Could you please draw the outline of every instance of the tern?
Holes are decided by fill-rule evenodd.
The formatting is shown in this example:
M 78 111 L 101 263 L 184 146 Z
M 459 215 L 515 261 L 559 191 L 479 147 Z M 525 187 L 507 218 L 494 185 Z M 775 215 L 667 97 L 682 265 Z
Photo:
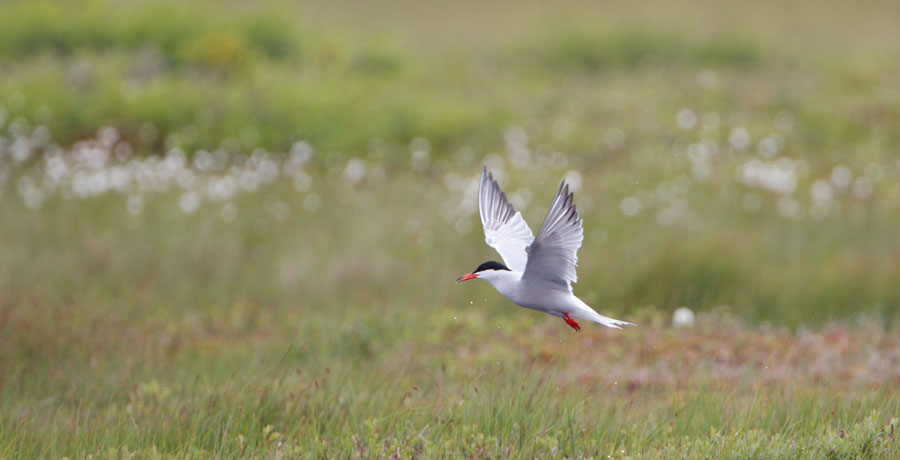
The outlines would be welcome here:
M 633 324 L 601 315 L 573 294 L 571 283 L 576 282 L 577 252 L 583 241 L 582 221 L 573 202 L 574 193 L 570 193 L 568 184 L 563 180 L 536 237 L 522 216 L 509 202 L 490 172 L 483 166 L 479 188 L 479 211 L 484 230 L 486 243 L 498 252 L 505 263 L 490 261 L 481 264 L 472 272 L 459 277 L 456 282 L 480 279 L 490 283 L 500 294 L 519 306 L 563 318 L 568 325 L 579 332 L 581 328 L 576 319 L 591 321 L 616 329 Z

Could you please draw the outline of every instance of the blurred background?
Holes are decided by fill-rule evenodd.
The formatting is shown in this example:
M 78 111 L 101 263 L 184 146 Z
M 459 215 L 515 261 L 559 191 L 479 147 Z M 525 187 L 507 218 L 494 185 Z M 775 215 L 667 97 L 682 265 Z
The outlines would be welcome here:
M 802 443 L 826 438 L 855 452 L 900 406 L 888 387 L 900 383 L 897 318 L 900 307 L 900 84 L 900 3 L 883 1 L 503 2 L 193 2 L 121 0 L 6 1 L 0 9 L 0 457 L 167 455 L 278 458 L 304 452 L 314 456 L 447 455 L 498 457 L 657 454 L 664 458 L 715 433 L 754 432 L 750 447 L 777 448 L 773 432 Z M 615 333 L 589 325 L 575 335 L 559 319 L 515 307 L 482 282 L 458 286 L 452 280 L 496 255 L 484 243 L 477 211 L 477 177 L 486 164 L 534 230 L 538 228 L 561 178 L 571 183 L 586 227 L 575 292 L 600 313 L 640 324 Z M 860 423 L 878 426 L 854 439 L 821 435 Z

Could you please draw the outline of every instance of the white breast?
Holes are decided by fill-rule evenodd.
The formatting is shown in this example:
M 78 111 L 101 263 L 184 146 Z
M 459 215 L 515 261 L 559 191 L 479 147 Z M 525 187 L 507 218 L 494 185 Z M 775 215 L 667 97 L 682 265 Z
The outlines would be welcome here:
M 491 270 L 480 274 L 478 278 L 488 282 L 502 295 L 512 302 L 523 307 L 553 314 L 568 311 L 572 308 L 569 301 L 568 297 L 575 297 L 554 289 L 548 290 L 522 280 L 522 272 L 499 270 L 495 271 Z

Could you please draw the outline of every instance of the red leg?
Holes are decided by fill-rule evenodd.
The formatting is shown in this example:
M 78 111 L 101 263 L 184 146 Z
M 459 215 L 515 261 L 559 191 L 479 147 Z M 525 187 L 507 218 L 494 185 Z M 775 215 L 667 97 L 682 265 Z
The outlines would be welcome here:
M 571 327 L 577 331 L 580 331 L 580 325 L 566 313 L 565 312 L 563 317 L 565 322 Z

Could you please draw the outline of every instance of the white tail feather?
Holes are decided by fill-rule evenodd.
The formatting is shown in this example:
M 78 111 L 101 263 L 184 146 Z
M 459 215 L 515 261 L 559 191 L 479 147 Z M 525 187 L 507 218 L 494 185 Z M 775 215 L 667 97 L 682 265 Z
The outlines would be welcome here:
M 589 306 L 579 299 L 580 308 L 576 311 L 569 314 L 576 318 L 595 322 L 610 328 L 619 329 L 623 326 L 634 325 L 633 323 L 626 322 L 601 315 L 595 311 Z

